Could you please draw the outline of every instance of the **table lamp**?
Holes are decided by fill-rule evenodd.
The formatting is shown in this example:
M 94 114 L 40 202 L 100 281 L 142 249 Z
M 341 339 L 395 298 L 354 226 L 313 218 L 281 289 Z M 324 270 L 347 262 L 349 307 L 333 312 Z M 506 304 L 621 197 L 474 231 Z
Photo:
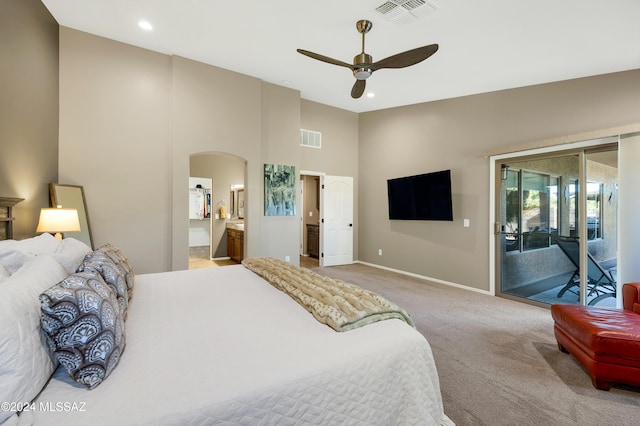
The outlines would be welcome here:
M 65 208 L 42 208 L 40 213 L 39 222 L 36 231 L 40 233 L 42 232 L 55 233 L 55 238 L 62 241 L 62 237 L 61 233 L 68 232 L 78 232 L 81 230 L 78 216 L 77 209 Z

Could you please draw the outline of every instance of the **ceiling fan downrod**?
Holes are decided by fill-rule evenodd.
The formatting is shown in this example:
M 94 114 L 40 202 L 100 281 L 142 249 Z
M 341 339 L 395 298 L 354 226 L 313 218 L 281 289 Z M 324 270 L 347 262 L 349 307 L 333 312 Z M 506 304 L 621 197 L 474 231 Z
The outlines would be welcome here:
M 354 67 L 353 74 L 356 79 L 360 80 L 364 80 L 371 76 L 372 72 L 369 66 L 373 63 L 372 56 L 365 53 L 365 34 L 369 32 L 373 25 L 371 21 L 365 20 L 359 20 L 356 24 L 357 31 L 362 34 L 362 50 L 360 54 L 355 56 L 353 60 Z

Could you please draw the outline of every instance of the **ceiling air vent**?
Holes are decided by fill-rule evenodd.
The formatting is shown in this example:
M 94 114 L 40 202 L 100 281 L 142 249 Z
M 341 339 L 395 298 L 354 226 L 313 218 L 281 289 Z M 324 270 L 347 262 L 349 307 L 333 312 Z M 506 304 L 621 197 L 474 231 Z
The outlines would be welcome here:
M 416 20 L 421 17 L 434 13 L 439 8 L 436 4 L 430 1 L 422 0 L 388 0 L 378 6 L 375 10 L 389 20 L 398 23 L 408 23 Z
M 313 131 L 312 130 L 300 129 L 300 145 L 302 146 L 316 148 L 320 149 L 322 144 L 321 137 L 321 132 Z

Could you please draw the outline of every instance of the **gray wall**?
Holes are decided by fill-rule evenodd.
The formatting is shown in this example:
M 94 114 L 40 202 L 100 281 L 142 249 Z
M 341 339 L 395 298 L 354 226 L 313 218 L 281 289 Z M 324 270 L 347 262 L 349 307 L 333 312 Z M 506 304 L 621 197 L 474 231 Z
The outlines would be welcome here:
M 40 208 L 49 207 L 48 183 L 57 181 L 58 171 L 58 25 L 41 2 L 37 0 L 1 0 L 0 5 L 0 91 L 0 196 L 25 198 L 14 210 L 14 238 L 21 239 L 35 235 Z
M 186 254 L 188 244 L 186 228 L 187 224 L 186 195 L 183 182 L 187 179 L 190 154 L 211 151 L 231 153 L 247 161 L 247 175 L 245 179 L 245 197 L 250 208 L 259 193 L 259 174 L 256 168 L 260 161 L 260 100 L 261 85 L 260 80 L 178 57 L 172 57 L 173 87 L 173 124 L 171 148 L 172 165 L 168 172 L 172 180 L 172 203 L 167 213 L 171 212 L 172 220 L 171 229 L 166 230 L 172 237 L 169 248 L 172 254 L 170 269 L 186 269 L 188 262 Z M 245 251 L 254 253 L 259 239 L 252 236 L 260 234 L 259 216 L 249 208 L 245 220 L 247 224 Z
M 354 227 L 353 231 L 354 239 L 354 259 L 359 259 L 359 195 L 360 187 L 358 157 L 359 141 L 359 114 L 305 100 L 301 100 L 301 128 L 322 132 L 322 150 L 299 146 L 302 170 L 316 172 L 323 172 L 328 175 L 353 177 L 354 187 Z
M 96 246 L 110 241 L 128 254 L 137 272 L 153 272 L 188 268 L 188 194 L 189 158 L 194 154 L 207 152 L 228 153 L 248 163 L 244 179 L 247 208 L 245 214 L 245 255 L 252 256 L 262 255 L 283 258 L 288 255 L 297 264 L 300 239 L 300 216 L 286 217 L 265 217 L 263 213 L 263 168 L 265 163 L 296 166 L 296 172 L 312 169 L 329 174 L 357 177 L 358 116 L 354 113 L 312 103 L 301 102 L 298 91 L 266 83 L 251 77 L 179 57 L 164 55 L 63 27 L 60 31 L 60 75 L 61 95 L 60 118 L 60 181 L 84 186 Z M 332 137 L 323 149 L 310 156 L 299 144 L 299 130 L 303 118 L 317 113 L 318 118 L 305 118 Z
M 619 185 L 619 222 L 618 273 L 617 278 L 619 283 L 640 281 L 640 262 L 638 262 L 638 253 L 640 253 L 640 222 L 637 215 L 640 210 L 640 198 L 637 193 L 640 186 L 640 171 L 633 174 L 627 173 L 620 176 Z M 621 138 L 619 150 L 619 169 L 638 170 L 638 160 L 640 156 L 640 132 Z
M 95 248 L 109 242 L 121 248 L 130 258 L 136 272 L 167 270 L 170 259 L 171 164 L 172 78 L 170 57 L 164 55 L 61 27 L 60 32 L 60 110 L 59 183 L 83 185 Z M 188 157 L 186 157 L 187 171 L 181 186 L 188 199 Z M 188 211 L 185 222 L 188 227 Z
M 361 114 L 359 142 L 359 224 L 360 228 L 359 253 L 360 260 L 482 290 L 489 290 L 489 239 L 492 231 L 489 222 L 489 160 L 483 157 L 483 152 L 505 146 L 624 125 L 638 122 L 640 107 L 640 70 L 625 72 L 489 93 Z M 444 169 L 452 169 L 454 222 L 432 222 L 388 221 L 387 212 L 386 179 Z M 470 228 L 463 228 L 463 218 L 470 219 Z M 378 248 L 383 248 L 383 256 L 378 256 Z
M 299 197 L 296 198 L 297 205 L 296 216 L 264 216 L 264 164 L 274 164 L 295 166 L 298 176 L 300 169 L 299 132 L 300 126 L 300 92 L 270 84 L 263 84 L 261 100 L 261 135 L 262 159 L 259 171 L 261 175 L 259 204 L 250 200 L 248 210 L 259 210 L 261 217 L 261 232 L 259 236 L 260 245 L 258 253 L 284 259 L 288 256 L 292 263 L 299 264 L 300 227 L 300 217 L 301 205 Z M 251 256 L 257 252 L 247 253 Z M 247 237 L 252 238 L 250 232 Z

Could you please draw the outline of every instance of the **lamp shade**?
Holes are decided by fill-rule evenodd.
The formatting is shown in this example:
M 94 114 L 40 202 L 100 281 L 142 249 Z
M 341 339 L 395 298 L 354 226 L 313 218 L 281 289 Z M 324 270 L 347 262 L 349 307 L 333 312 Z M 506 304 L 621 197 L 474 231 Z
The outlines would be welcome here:
M 58 233 L 69 232 L 80 232 L 80 226 L 77 209 L 65 208 L 44 208 L 41 209 L 39 221 L 36 232 L 43 232 L 56 233 L 56 238 L 62 238 Z

